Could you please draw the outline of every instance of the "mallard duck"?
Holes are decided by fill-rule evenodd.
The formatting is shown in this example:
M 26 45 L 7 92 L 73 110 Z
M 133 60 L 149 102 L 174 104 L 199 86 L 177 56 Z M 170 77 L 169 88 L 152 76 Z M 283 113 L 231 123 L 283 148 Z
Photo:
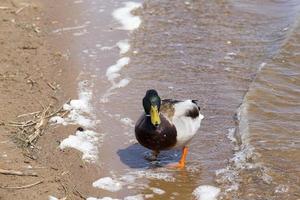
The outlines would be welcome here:
M 143 101 L 144 112 L 135 124 L 135 135 L 138 142 L 143 146 L 153 151 L 152 154 L 147 158 L 150 160 L 155 160 L 160 152 L 164 150 L 169 150 L 175 148 L 182 148 L 182 154 L 180 160 L 176 166 L 182 169 L 185 165 L 185 161 L 188 151 L 187 145 L 196 133 L 200 126 L 201 121 L 204 117 L 200 113 L 200 108 L 197 104 L 197 100 L 185 100 L 183 101 L 168 99 L 161 100 L 156 90 L 151 89 L 147 91 Z

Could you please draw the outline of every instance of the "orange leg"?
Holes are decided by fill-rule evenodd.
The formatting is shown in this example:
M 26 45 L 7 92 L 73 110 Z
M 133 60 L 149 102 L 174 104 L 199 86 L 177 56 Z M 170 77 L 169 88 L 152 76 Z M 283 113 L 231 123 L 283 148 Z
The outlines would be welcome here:
M 166 166 L 172 168 L 177 168 L 181 169 L 185 167 L 185 163 L 186 157 L 188 153 L 188 147 L 185 146 L 184 148 L 183 146 L 182 153 L 181 157 L 178 163 L 171 163 Z
M 188 153 L 188 147 L 185 146 L 184 148 L 183 146 L 181 158 L 178 164 L 178 168 L 184 168 L 185 167 L 185 163 L 186 157 Z

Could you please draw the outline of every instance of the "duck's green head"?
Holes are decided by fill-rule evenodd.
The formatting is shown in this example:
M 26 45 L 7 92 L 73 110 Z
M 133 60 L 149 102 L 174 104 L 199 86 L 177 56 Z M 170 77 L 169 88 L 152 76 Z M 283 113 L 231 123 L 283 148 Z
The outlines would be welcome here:
M 145 96 L 143 99 L 143 105 L 146 115 L 150 116 L 151 118 L 151 123 L 156 127 L 160 125 L 161 121 L 159 116 L 159 112 L 161 103 L 161 100 L 156 90 L 155 90 L 152 89 L 147 91 Z

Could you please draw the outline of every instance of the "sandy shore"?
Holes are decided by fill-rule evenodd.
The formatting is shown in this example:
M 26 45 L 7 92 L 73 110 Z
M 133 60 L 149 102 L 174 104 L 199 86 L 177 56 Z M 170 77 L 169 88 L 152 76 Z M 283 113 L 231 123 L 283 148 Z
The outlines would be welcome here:
M 50 105 L 52 110 L 59 108 L 63 103 L 76 94 L 75 87 L 72 87 L 77 72 L 71 71 L 63 55 L 47 39 L 48 25 L 55 22 L 46 21 L 45 10 L 40 1 L 4 0 L 0 3 L 0 41 L 1 45 L 0 54 L 0 133 L 0 199 L 48 199 L 50 194 L 58 198 L 83 199 L 87 192 L 92 193 L 84 185 L 90 185 L 92 178 L 92 174 L 84 176 L 85 172 L 96 166 L 87 166 L 81 159 L 78 153 L 74 151 L 65 151 L 63 155 L 58 147 L 60 140 L 73 133 L 77 127 L 57 127 L 49 125 L 46 119 L 39 137 L 28 147 L 23 147 L 24 143 L 17 139 L 23 127 L 15 126 L 13 122 L 21 123 L 32 118 L 35 114 L 20 116 L 29 113 L 42 111 Z M 6 174 L 4 170 L 16 170 L 22 172 L 24 176 Z

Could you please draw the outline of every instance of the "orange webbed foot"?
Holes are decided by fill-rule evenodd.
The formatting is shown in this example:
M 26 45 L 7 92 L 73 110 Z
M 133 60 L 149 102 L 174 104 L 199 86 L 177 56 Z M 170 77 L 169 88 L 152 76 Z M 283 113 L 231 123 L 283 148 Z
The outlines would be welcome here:
M 173 163 L 167 164 L 168 169 L 169 168 L 173 168 L 182 169 L 185 167 L 185 163 L 186 157 L 188 153 L 188 147 L 183 147 L 182 152 L 181 158 L 179 162 L 177 163 Z
M 181 163 L 177 162 L 179 163 L 175 162 L 177 163 L 170 163 L 166 165 L 167 168 L 176 169 L 183 169 L 185 166 L 186 165 Z

